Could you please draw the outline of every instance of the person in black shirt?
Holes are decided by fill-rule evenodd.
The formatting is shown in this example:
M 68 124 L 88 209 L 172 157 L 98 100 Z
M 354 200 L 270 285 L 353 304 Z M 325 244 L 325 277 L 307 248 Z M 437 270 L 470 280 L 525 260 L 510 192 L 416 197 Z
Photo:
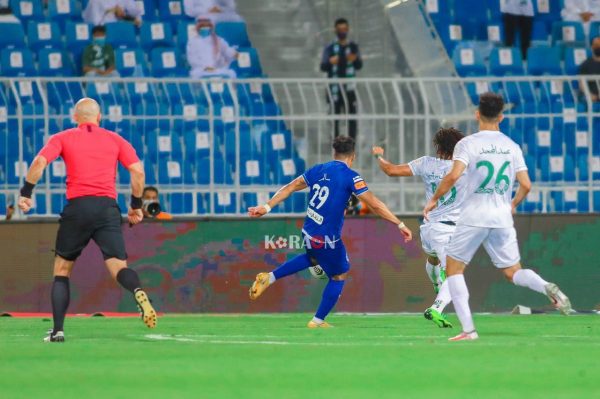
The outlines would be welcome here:
M 600 75 L 600 37 L 595 37 L 592 42 L 592 56 L 584 61 L 579 67 L 579 75 Z M 599 90 L 597 82 L 595 79 L 582 79 L 580 84 L 580 88 L 583 88 L 584 84 L 587 82 L 592 101 L 596 102 L 600 100 Z
M 325 47 L 322 56 L 320 67 L 321 71 L 326 72 L 329 78 L 354 78 L 356 75 L 356 71 L 362 69 L 362 61 L 358 45 L 348 39 L 349 27 L 348 21 L 344 18 L 340 18 L 335 21 L 335 28 L 337 40 Z M 328 103 L 332 106 L 334 114 L 338 115 L 343 112 L 354 115 L 357 111 L 357 101 L 354 83 L 348 83 L 343 85 L 335 84 L 330 85 L 327 97 Z M 356 140 L 357 123 L 355 119 L 350 119 L 348 123 L 348 135 Z M 335 120 L 334 125 L 335 138 L 339 135 L 339 120 Z

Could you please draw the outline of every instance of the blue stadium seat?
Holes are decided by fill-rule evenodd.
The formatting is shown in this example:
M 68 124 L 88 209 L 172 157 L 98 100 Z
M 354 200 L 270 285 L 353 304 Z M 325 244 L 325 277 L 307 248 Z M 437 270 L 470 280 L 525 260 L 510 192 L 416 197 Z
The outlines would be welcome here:
M 231 213 L 235 213 L 237 208 L 237 204 L 236 195 L 231 192 L 218 192 L 213 194 L 214 206 L 214 212 L 217 214 Z M 210 200 L 207 204 L 207 209 L 210 209 Z
M 568 75 L 577 75 L 579 71 L 579 67 L 581 63 L 591 56 L 590 50 L 583 47 L 570 47 L 565 49 L 565 73 Z
M 216 34 L 224 39 L 230 46 L 245 47 L 252 47 L 247 33 L 246 24 L 243 22 L 220 22 L 216 24 L 215 31 Z
M 532 30 L 532 34 L 531 38 L 533 41 L 548 42 L 551 34 L 550 30 L 550 26 L 547 21 L 536 19 L 534 19 Z
M 81 22 L 67 21 L 65 25 L 65 46 L 72 55 L 77 71 L 81 71 L 82 57 L 83 52 L 86 46 L 90 44 L 92 39 L 91 30 L 91 25 Z
M 48 207 L 46 201 L 47 197 L 45 194 L 41 193 L 36 193 L 34 196 L 34 207 L 31 212 L 36 215 L 43 215 L 47 214 Z
M 136 33 L 135 28 L 133 24 L 129 22 L 113 22 L 105 25 L 106 29 L 106 43 L 111 44 L 115 48 L 119 47 L 134 48 L 138 46 Z
M 162 102 L 162 97 L 155 83 L 140 81 L 142 82 L 129 83 L 125 84 L 126 96 L 134 106 L 135 113 L 140 114 L 144 114 L 148 106 L 156 106 Z
M 161 159 L 158 163 L 158 180 L 159 184 L 177 184 L 179 185 L 183 183 L 183 178 L 184 172 L 181 163 L 173 159 Z
M 149 51 L 154 48 L 159 47 L 173 47 L 174 43 L 171 25 L 160 22 L 150 22 L 148 23 L 144 23 L 141 28 L 140 37 L 141 46 L 145 51 Z
M 540 212 L 543 206 L 542 197 L 542 193 L 538 191 L 531 191 L 527 196 L 523 203 L 523 210 L 526 212 Z
M 211 136 L 209 130 L 191 130 L 184 132 L 183 138 L 184 146 L 185 161 L 195 162 L 195 159 L 208 158 L 210 157 Z M 214 136 L 212 143 L 213 153 L 216 156 L 220 156 L 220 143 L 218 137 Z
M 232 68 L 236 71 L 238 78 L 253 77 L 258 77 L 262 75 L 262 70 L 256 49 L 252 48 L 239 48 L 238 51 L 239 55 L 237 60 L 232 63 Z
M 157 178 L 156 165 L 149 159 L 142 159 L 143 162 L 145 174 L 145 181 L 146 185 L 153 185 L 157 184 L 158 180 Z
M 591 21 L 590 26 L 589 32 L 588 34 L 588 38 L 590 38 L 590 40 L 596 37 L 600 36 L 600 21 Z
M 137 0 L 136 3 L 140 9 L 142 13 L 142 18 L 144 22 L 152 21 L 156 21 L 158 17 L 156 1 L 154 0 L 143 0 L 141 1 Z
M 142 67 L 143 73 L 148 72 L 144 70 L 145 66 L 145 62 L 143 52 L 139 49 L 119 48 L 115 50 L 115 67 L 122 77 L 129 77 L 133 76 L 137 68 Z
M 458 74 L 462 76 L 484 76 L 487 72 L 487 68 L 481 55 L 472 48 L 458 45 L 453 52 L 452 58 Z
M 60 27 L 64 30 L 66 23 L 71 20 L 75 19 L 80 18 L 81 14 L 78 10 L 75 4 L 75 0 L 56 0 L 48 2 L 48 16 L 50 20 L 58 23 Z
M 274 169 L 274 180 L 275 184 L 286 184 L 290 182 L 299 175 L 303 173 L 305 168 L 305 164 L 303 160 L 299 158 L 293 158 L 289 159 L 279 159 L 273 167 Z
M 29 21 L 27 30 L 28 42 L 30 48 L 35 51 L 45 47 L 56 48 L 62 48 L 63 44 L 60 30 L 58 24 L 54 22 L 45 22 Z
M 222 185 L 223 184 L 230 185 L 234 183 L 232 172 L 230 167 L 222 157 L 215 157 L 213 160 L 213 168 L 214 184 Z M 201 185 L 210 185 L 210 168 L 211 163 L 209 158 L 201 158 L 196 160 L 197 183 Z
M 550 23 L 561 20 L 561 14 L 562 4 L 563 0 L 548 0 L 550 1 L 543 2 L 533 1 L 535 16 L 536 20 L 546 21 Z
M 183 68 L 181 57 L 179 50 L 175 48 L 156 48 L 151 51 L 152 73 L 153 77 L 184 77 L 188 75 L 188 71 Z
M 25 32 L 21 24 L 13 23 L 0 23 L 0 48 L 17 47 L 25 47 Z
M 240 160 L 240 184 L 244 185 L 259 184 L 270 184 L 270 179 L 266 169 L 267 169 L 267 165 L 258 157 L 245 157 Z
M 158 1 L 159 6 L 158 10 L 159 20 L 166 23 L 170 23 L 173 29 L 175 29 L 178 23 L 182 20 L 192 20 L 185 16 L 184 12 L 183 1 L 181 0 L 171 0 L 167 1 Z
M 86 96 L 93 98 L 99 101 L 102 104 L 100 105 L 105 107 L 111 104 L 120 104 L 124 102 L 123 95 L 120 88 L 118 84 L 101 80 L 98 80 L 94 82 L 86 85 Z
M 193 21 L 184 20 L 178 22 L 177 29 L 177 47 L 181 49 L 185 49 L 190 35 L 191 34 L 197 35 L 195 24 Z
M 578 22 L 573 22 L 557 21 L 552 24 L 552 46 L 585 46 L 585 35 L 582 23 Z
M 561 75 L 563 72 L 561 66 L 561 52 L 559 48 L 547 46 L 536 46 L 528 48 L 527 55 L 528 64 L 527 69 L 528 73 L 532 75 L 543 75 L 547 74 L 552 75 Z
M 580 154 L 576 156 L 577 166 L 577 174 L 579 181 L 587 181 L 589 178 L 589 169 L 588 154 Z
M 51 82 L 48 82 L 46 86 L 47 90 L 48 102 L 50 106 L 55 108 L 56 111 L 68 112 L 74 106 L 76 102 L 84 96 L 84 91 L 82 85 L 78 82 L 68 82 L 55 81 Z
M 173 193 L 171 194 L 167 194 L 166 199 L 166 204 L 167 206 L 166 211 L 174 215 L 187 214 L 193 214 L 193 193 Z
M 590 212 L 590 199 L 589 192 L 587 191 L 578 191 L 577 194 L 577 212 L 582 213 L 586 213 Z
M 523 63 L 520 51 L 515 48 L 494 48 L 490 55 L 490 73 L 496 76 L 515 75 L 521 75 L 523 72 Z
M 72 76 L 74 71 L 71 62 L 66 53 L 60 50 L 55 50 L 46 48 L 39 51 L 38 55 L 39 67 L 39 73 L 43 76 Z
M 61 213 L 68 202 L 65 195 L 63 194 L 51 194 L 51 213 L 55 214 L 59 214 Z
M 178 136 L 173 134 L 167 130 L 145 131 L 145 141 L 147 148 L 147 150 L 145 158 L 148 159 L 148 157 L 153 160 L 162 159 L 169 159 L 172 157 L 182 159 L 183 154 L 180 142 Z
M 44 20 L 42 0 L 10 0 L 10 6 L 13 13 L 22 23 L 27 23 L 32 20 Z
M 5 49 L 0 52 L 0 62 L 2 74 L 4 76 L 12 77 L 23 76 L 32 76 L 36 75 L 36 71 L 34 67 L 32 52 L 28 49 L 16 49 Z

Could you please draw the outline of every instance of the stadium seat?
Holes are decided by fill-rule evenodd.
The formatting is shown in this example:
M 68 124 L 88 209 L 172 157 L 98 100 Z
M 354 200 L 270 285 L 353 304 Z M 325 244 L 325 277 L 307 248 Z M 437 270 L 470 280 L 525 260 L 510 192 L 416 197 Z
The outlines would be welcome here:
M 163 22 L 171 24 L 173 30 L 176 28 L 178 23 L 182 20 L 192 20 L 185 16 L 184 12 L 183 1 L 181 0 L 164 0 L 158 2 L 159 6 L 158 10 L 159 16 L 159 20 Z
M 73 68 L 67 54 L 60 50 L 46 49 L 39 50 L 38 56 L 39 66 L 39 73 L 43 76 L 73 76 Z
M 159 47 L 172 47 L 174 43 L 173 38 L 172 29 L 170 25 L 160 22 L 150 22 L 142 25 L 140 35 L 141 46 L 145 51 L 149 51 L 154 48 Z
M 236 202 L 236 195 L 231 192 L 224 191 L 218 192 L 213 194 L 214 206 L 214 211 L 216 214 L 231 213 L 235 213 L 237 208 Z M 210 209 L 210 200 L 208 204 L 208 209 Z
M 183 67 L 180 53 L 178 49 L 172 48 L 156 48 L 151 51 L 152 73 L 153 77 L 182 77 L 187 76 L 188 72 Z
M 570 47 L 565 50 L 565 73 L 568 75 L 577 75 L 579 70 L 581 63 L 591 56 L 590 50 L 583 47 Z
M 561 66 L 561 53 L 559 48 L 547 46 L 537 46 L 533 47 L 530 47 L 527 52 L 527 58 L 528 62 L 527 69 L 528 73 L 532 75 L 561 75 L 563 72 Z
M 550 42 L 549 38 L 551 33 L 549 27 L 548 23 L 549 22 L 537 19 L 534 19 L 532 30 L 532 34 L 531 39 L 534 41 L 544 42 L 546 43 Z
M 577 194 L 577 212 L 582 213 L 589 213 L 590 211 L 590 196 L 588 191 L 578 191 Z
M 523 72 L 523 64 L 520 51 L 515 48 L 494 48 L 490 55 L 490 71 L 494 76 L 517 75 L 521 75 Z
M 178 22 L 177 29 L 177 46 L 181 49 L 185 49 L 188 41 L 188 38 L 193 35 L 197 35 L 195 24 L 193 21 L 183 20 Z
M 561 20 L 561 14 L 562 4 L 563 0 L 550 0 L 546 1 L 533 1 L 535 16 L 537 20 L 545 21 L 550 23 Z
M 82 57 L 83 52 L 86 46 L 90 44 L 92 36 L 91 33 L 91 25 L 81 22 L 67 21 L 65 25 L 65 46 L 71 54 L 74 61 L 76 71 L 81 71 Z
M 487 27 L 487 33 L 486 38 L 488 42 L 493 43 L 503 43 L 504 41 L 504 32 L 503 25 L 499 23 L 490 23 Z
M 5 49 L 1 51 L 0 58 L 1 71 L 3 76 L 13 77 L 24 76 L 32 76 L 36 75 L 36 71 L 34 67 L 33 56 L 30 50 L 26 49 Z
M 252 157 L 247 157 L 240 160 L 240 184 L 244 185 L 259 184 L 270 184 L 270 179 L 266 169 L 266 165 L 260 158 Z
M 0 48 L 18 47 L 21 48 L 25 47 L 25 33 L 23 28 L 21 24 L 13 23 L 0 23 Z
M 158 17 L 157 12 L 156 0 L 136 0 L 136 3 L 141 12 L 143 21 L 146 22 L 152 21 L 156 21 Z
M 230 46 L 245 47 L 252 47 L 247 33 L 246 24 L 243 22 L 220 22 L 216 24 L 215 31 L 216 34 L 224 39 Z
M 75 103 L 84 96 L 84 91 L 82 85 L 78 82 L 69 82 L 53 81 L 47 83 L 46 86 L 49 105 L 55 108 L 56 111 L 69 112 L 72 107 L 74 107 Z
M 66 23 L 71 20 L 80 17 L 74 0 L 57 0 L 53 1 L 48 1 L 48 16 L 50 20 L 58 23 L 60 27 L 64 30 Z
M 236 72 L 238 78 L 254 77 L 258 77 L 262 75 L 262 70 L 256 49 L 252 48 L 241 48 L 237 50 L 239 54 L 237 60 L 232 63 L 232 67 Z
M 54 48 L 62 48 L 63 44 L 59 27 L 57 23 L 53 22 L 45 22 L 29 21 L 27 30 L 28 44 L 31 50 L 37 51 L 38 50 L 45 47 Z
M 119 48 L 115 50 L 115 67 L 122 77 L 130 77 L 134 75 L 136 71 L 139 71 L 141 67 L 142 73 L 145 73 L 145 62 L 143 52 L 139 49 L 135 49 Z
M 212 164 L 213 170 L 213 183 L 219 185 L 230 185 L 234 183 L 232 172 L 230 167 L 222 157 L 217 156 L 213 160 Z M 201 158 L 196 161 L 196 172 L 197 183 L 201 185 L 209 185 L 211 182 L 210 170 L 211 172 L 211 163 L 209 158 Z
M 525 212 L 541 212 L 543 206 L 542 195 L 542 191 L 532 190 L 527 196 L 523 204 L 523 208 Z
M 457 71 L 460 76 L 484 76 L 487 72 L 487 67 L 486 67 L 482 56 L 472 48 L 468 47 L 457 46 L 454 50 L 452 58 Z
M 585 35 L 583 25 L 579 22 L 571 22 L 560 21 L 552 23 L 552 46 L 585 46 Z
M 176 215 L 189 214 L 193 213 L 193 193 L 173 193 L 171 194 L 167 194 L 166 199 L 166 210 L 170 213 Z
M 42 0 L 10 0 L 10 6 L 13 13 L 22 23 L 27 23 L 33 20 L 44 20 Z
M 134 48 L 138 47 L 137 39 L 134 24 L 127 22 L 114 22 L 105 25 L 106 29 L 106 43 L 111 44 L 114 48 L 123 47 L 130 48 Z

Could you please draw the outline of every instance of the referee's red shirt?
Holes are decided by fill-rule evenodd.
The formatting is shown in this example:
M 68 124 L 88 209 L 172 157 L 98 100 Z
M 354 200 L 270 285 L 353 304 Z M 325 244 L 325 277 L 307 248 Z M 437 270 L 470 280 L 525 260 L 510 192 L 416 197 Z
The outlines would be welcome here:
M 49 163 L 61 156 L 65 162 L 67 179 L 66 180 L 67 189 L 66 193 L 67 199 L 71 199 L 84 196 L 101 196 L 117 198 L 115 182 L 116 176 L 117 161 L 121 163 L 125 168 L 139 161 L 134 148 L 127 141 L 117 134 L 92 124 L 82 124 L 75 128 L 69 129 L 51 136 L 48 142 L 37 155 L 44 157 Z

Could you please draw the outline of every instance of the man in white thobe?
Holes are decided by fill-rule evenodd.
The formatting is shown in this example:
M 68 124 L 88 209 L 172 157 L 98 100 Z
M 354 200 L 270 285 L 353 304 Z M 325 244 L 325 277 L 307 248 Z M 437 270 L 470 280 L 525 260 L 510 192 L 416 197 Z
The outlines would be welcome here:
M 190 77 L 197 79 L 213 76 L 222 76 L 230 78 L 236 78 L 236 73 L 230 67 L 231 62 L 236 59 L 238 55 L 237 51 L 233 48 L 222 38 L 216 35 L 214 31 L 214 25 L 210 19 L 201 18 L 197 22 L 196 27 L 198 34 L 190 36 L 188 40 L 186 51 L 188 62 L 191 66 Z
M 583 23 L 585 34 L 589 35 L 590 24 L 594 21 L 600 21 L 600 0 L 564 0 L 564 7 L 561 12 L 561 15 L 564 21 L 570 21 Z
M 136 26 L 140 26 L 142 21 L 141 18 L 142 12 L 134 0 L 90 0 L 82 15 L 84 21 L 94 26 L 98 26 L 119 21 L 132 21 Z
M 238 22 L 244 20 L 237 14 L 235 0 L 184 0 L 184 11 L 186 15 L 196 19 L 200 17 L 212 19 L 215 23 L 220 22 Z

